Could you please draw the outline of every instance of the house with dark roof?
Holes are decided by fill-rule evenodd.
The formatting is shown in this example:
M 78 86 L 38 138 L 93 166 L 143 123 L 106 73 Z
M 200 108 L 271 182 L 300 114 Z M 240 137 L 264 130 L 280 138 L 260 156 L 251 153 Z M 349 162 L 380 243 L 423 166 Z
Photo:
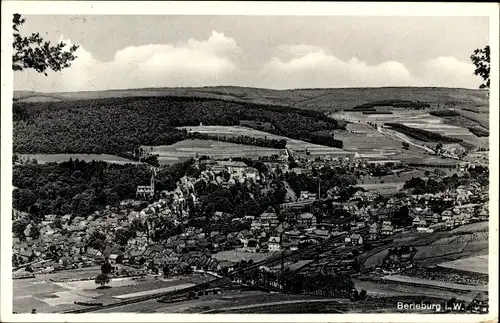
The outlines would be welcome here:
M 474 313 L 478 313 L 483 314 L 488 313 L 489 305 L 489 298 L 486 292 L 481 292 L 477 294 L 476 295 L 472 301 L 470 307 L 471 305 L 471 311 Z

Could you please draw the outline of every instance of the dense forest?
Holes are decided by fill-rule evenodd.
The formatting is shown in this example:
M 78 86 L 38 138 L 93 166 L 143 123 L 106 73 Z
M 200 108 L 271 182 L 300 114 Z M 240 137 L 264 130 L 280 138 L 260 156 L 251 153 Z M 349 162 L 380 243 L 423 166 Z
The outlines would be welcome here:
M 433 132 L 421 129 L 409 127 L 402 124 L 396 123 L 385 123 L 384 125 L 389 127 L 415 139 L 427 142 L 431 142 L 454 143 L 462 143 L 463 140 L 446 136 Z
M 418 102 L 420 101 L 415 102 L 407 100 L 398 100 L 383 100 L 371 102 L 356 106 L 350 110 L 359 111 L 371 111 L 374 107 L 387 106 L 391 106 L 395 108 L 410 109 L 420 109 L 429 108 L 431 104 L 423 102 Z
M 178 97 L 133 97 L 125 98 L 55 102 L 23 103 L 14 102 L 13 115 L 14 122 L 13 147 L 15 153 L 106 153 L 129 157 L 133 156 L 133 150 L 142 145 L 152 146 L 159 145 L 168 145 L 188 138 L 188 131 L 175 128 L 180 126 L 215 125 L 239 125 L 240 120 L 254 121 L 258 124 L 271 124 L 270 132 L 287 137 L 322 144 L 332 144 L 338 147 L 341 141 L 315 136 L 315 131 L 340 129 L 343 125 L 319 112 L 280 106 L 262 105 L 202 98 Z
M 85 216 L 107 205 L 115 205 L 124 199 L 135 197 L 137 185 L 147 185 L 151 177 L 151 172 L 147 166 L 128 164 L 122 165 L 96 161 L 88 162 L 76 160 L 61 163 L 31 164 L 15 165 L 13 169 L 13 206 L 16 210 L 29 212 L 35 221 L 41 221 L 44 215 L 51 214 L 63 215 L 68 214 L 75 216 Z M 156 188 L 159 190 L 175 188 L 175 184 L 191 167 L 193 160 L 177 164 L 162 169 L 156 176 Z

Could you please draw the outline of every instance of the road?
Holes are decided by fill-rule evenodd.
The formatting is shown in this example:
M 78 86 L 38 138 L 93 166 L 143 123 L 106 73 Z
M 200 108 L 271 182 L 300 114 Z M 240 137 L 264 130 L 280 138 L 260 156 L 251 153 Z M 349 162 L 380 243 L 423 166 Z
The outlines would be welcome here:
M 404 135 L 400 134 L 396 131 L 388 131 L 382 127 L 378 126 L 377 125 L 377 129 L 380 133 L 392 138 L 393 139 L 399 139 L 411 145 L 425 150 L 429 152 L 430 153 L 435 154 L 435 151 L 428 147 L 416 144 L 409 139 Z M 440 156 L 450 159 L 458 160 L 460 161 L 461 159 L 457 157 L 444 153 Z M 490 166 L 479 161 L 472 161 L 472 162 L 484 167 L 488 167 Z
M 411 145 L 425 150 L 433 154 L 436 153 L 431 148 L 416 144 L 407 138 L 406 136 L 398 134 L 396 131 L 392 132 L 381 130 L 385 128 L 383 128 L 379 126 L 377 126 L 377 131 L 384 135 L 396 140 L 398 139 L 403 141 Z M 393 138 L 396 137 L 397 139 Z

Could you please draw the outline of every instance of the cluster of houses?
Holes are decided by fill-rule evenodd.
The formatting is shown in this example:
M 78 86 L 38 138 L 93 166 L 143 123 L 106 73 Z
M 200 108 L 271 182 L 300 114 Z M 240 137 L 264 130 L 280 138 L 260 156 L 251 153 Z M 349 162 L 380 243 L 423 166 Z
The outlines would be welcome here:
M 488 218 L 487 193 L 477 184 L 433 194 L 394 196 L 386 203 L 377 202 L 378 193 L 358 191 L 347 203 L 331 202 L 346 212 L 339 216 L 325 215 L 318 217 L 311 213 L 309 208 L 319 197 L 314 193 L 303 191 L 296 200 L 281 204 L 278 210 L 271 207 L 259 216 L 235 220 L 249 223 L 250 229 L 223 234 L 216 231 L 205 232 L 200 228 L 187 228 L 182 234 L 171 237 L 163 244 L 153 244 L 149 234 L 158 224 L 168 222 L 174 227 L 188 224 L 188 204 L 199 204 L 194 188 L 198 180 L 229 187 L 238 183 L 264 184 L 266 180 L 265 175 L 241 162 L 231 161 L 217 161 L 205 158 L 196 160 L 200 170 L 198 178 L 183 176 L 173 191 L 162 191 L 157 202 L 123 201 L 120 206 L 95 212 L 87 217 L 80 217 L 47 215 L 39 225 L 40 236 L 34 240 L 30 235 L 32 223 L 25 230 L 26 240 L 13 239 L 14 265 L 32 263 L 41 270 L 52 270 L 88 266 L 94 262 L 108 260 L 113 263 L 122 263 L 158 269 L 165 265 L 178 266 L 181 262 L 190 265 L 220 269 L 220 264 L 207 259 L 212 257 L 191 257 L 189 261 L 181 261 L 182 257 L 199 253 L 215 252 L 237 248 L 250 253 L 296 250 L 303 245 L 314 244 L 340 233 L 345 234 L 344 242 L 345 246 L 359 246 L 368 241 L 376 241 L 400 231 L 391 221 L 391 210 L 407 205 L 411 211 L 412 225 L 417 231 L 426 232 L 453 227 Z M 136 230 L 125 246 L 119 246 L 114 243 L 116 233 L 120 230 L 131 230 L 131 225 L 136 219 L 145 225 L 147 230 Z M 106 242 L 109 246 L 104 250 L 98 250 L 88 247 L 88 239 L 97 230 L 106 236 Z M 150 185 L 137 187 L 137 196 L 146 199 L 156 195 L 154 187 L 156 172 L 153 168 Z M 272 173 L 274 169 L 286 170 L 289 152 L 285 151 L 277 160 L 265 162 Z M 346 164 L 354 167 L 369 167 L 361 161 L 350 158 L 331 160 L 332 164 Z M 439 214 L 432 211 L 430 205 L 440 201 L 453 203 L 453 207 L 445 210 Z M 302 163 L 303 172 L 325 165 L 325 161 L 316 159 Z M 224 218 L 227 214 L 216 212 L 213 219 Z M 359 234 L 360 230 L 368 227 L 367 234 Z M 52 260 L 55 253 L 58 261 Z M 200 263 L 192 259 L 203 259 Z

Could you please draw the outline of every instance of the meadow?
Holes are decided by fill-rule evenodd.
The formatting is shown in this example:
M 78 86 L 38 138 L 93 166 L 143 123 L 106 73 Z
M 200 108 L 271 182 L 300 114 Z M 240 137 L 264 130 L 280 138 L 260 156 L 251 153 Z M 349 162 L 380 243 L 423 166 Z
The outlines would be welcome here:
M 220 135 L 229 137 L 246 136 L 257 138 L 280 140 L 284 138 L 287 142 L 287 147 L 297 152 L 303 152 L 307 149 L 311 155 L 326 155 L 343 156 L 350 155 L 350 153 L 346 152 L 342 149 L 320 145 L 276 135 L 261 131 L 245 127 L 237 126 L 190 126 L 186 127 L 179 127 L 179 129 L 185 129 L 189 132 L 198 132 L 203 134 Z M 260 147 L 255 147 L 256 149 L 260 149 Z
M 486 274 L 488 274 L 488 255 L 484 255 L 482 256 L 470 257 L 449 262 L 445 262 L 438 265 L 441 267 L 448 268 L 464 271 L 476 272 Z
M 344 111 L 330 114 L 330 117 L 341 120 L 353 122 L 353 124 L 347 126 L 358 125 L 372 123 L 381 126 L 386 123 L 395 122 L 402 124 L 409 127 L 425 130 L 437 133 L 442 135 L 460 139 L 475 146 L 483 148 L 488 148 L 488 137 L 478 137 L 469 131 L 465 124 L 459 124 L 451 122 L 448 119 L 430 115 L 428 112 L 416 110 L 404 110 L 402 111 L 394 110 L 392 114 L 364 114 L 360 112 Z M 483 116 L 480 125 L 487 121 L 487 117 Z M 465 111 L 466 113 L 475 114 L 474 112 Z M 475 122 L 468 120 L 473 124 Z
M 278 149 L 250 146 L 210 140 L 202 140 L 197 139 L 193 140 L 183 140 L 172 145 L 154 146 L 151 152 L 158 155 L 158 160 L 161 165 L 168 165 L 184 161 L 188 159 L 196 157 L 196 155 L 201 156 L 205 155 L 215 158 L 229 158 L 240 157 L 257 158 L 261 156 L 268 156 L 281 153 Z M 150 151 L 151 147 L 142 147 Z

